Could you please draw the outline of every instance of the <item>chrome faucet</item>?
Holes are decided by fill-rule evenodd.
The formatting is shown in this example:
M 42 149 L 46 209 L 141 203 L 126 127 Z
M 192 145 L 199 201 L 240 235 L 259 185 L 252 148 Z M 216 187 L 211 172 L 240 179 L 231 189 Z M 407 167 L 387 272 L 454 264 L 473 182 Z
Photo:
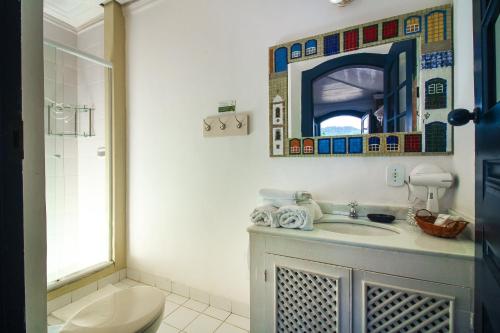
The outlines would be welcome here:
M 355 201 L 351 201 L 353 202 L 349 202 L 348 205 L 350 208 L 349 217 L 355 219 L 359 218 L 358 217 L 358 214 L 356 210 L 356 208 L 358 205 L 359 204 Z

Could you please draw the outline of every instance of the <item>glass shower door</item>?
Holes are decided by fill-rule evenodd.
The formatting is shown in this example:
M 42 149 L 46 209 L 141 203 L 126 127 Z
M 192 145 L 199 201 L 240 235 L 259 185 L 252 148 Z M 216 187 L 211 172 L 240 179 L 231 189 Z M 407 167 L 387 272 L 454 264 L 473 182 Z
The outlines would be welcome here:
M 110 70 L 98 64 L 54 46 L 45 44 L 44 49 L 45 99 L 44 111 L 45 117 L 46 208 L 47 214 L 47 278 L 49 289 L 62 284 L 93 269 L 111 263 L 111 235 L 109 207 L 109 178 L 106 158 L 110 153 L 106 146 L 107 127 L 105 121 L 105 73 Z

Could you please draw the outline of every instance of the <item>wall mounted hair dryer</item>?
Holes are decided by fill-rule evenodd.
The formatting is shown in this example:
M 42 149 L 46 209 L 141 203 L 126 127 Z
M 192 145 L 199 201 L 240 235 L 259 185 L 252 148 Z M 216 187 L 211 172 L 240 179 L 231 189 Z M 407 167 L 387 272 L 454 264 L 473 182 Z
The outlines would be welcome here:
M 453 174 L 445 172 L 437 166 L 428 164 L 421 164 L 413 169 L 409 176 L 409 180 L 410 190 L 419 198 L 427 201 L 426 209 L 433 213 L 439 213 L 439 200 L 444 194 L 446 189 L 451 187 L 454 183 Z M 422 191 L 423 189 L 427 191 Z

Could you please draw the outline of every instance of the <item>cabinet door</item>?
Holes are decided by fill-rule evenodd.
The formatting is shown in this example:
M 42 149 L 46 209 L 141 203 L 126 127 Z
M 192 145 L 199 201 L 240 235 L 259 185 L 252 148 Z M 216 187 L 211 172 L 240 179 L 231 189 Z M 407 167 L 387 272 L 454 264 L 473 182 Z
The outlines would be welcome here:
M 471 313 L 471 290 L 467 288 L 371 272 L 355 270 L 353 282 L 353 330 L 357 332 L 384 333 L 395 332 L 469 332 Z
M 287 333 L 292 332 L 323 332 L 327 333 L 342 332 L 351 332 L 351 307 L 350 303 L 351 291 L 351 269 L 343 267 L 269 254 L 266 257 L 266 312 L 267 332 Z

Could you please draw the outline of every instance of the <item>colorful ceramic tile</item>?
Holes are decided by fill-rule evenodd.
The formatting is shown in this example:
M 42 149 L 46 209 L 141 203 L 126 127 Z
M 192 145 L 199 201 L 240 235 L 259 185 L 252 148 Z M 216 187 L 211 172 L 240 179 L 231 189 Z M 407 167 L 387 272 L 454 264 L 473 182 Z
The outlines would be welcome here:
M 298 43 L 296 43 L 292 45 L 291 50 L 291 59 L 295 59 L 303 57 L 302 56 L 302 44 Z
M 283 72 L 287 71 L 288 59 L 288 51 L 286 47 L 281 47 L 277 49 L 276 49 L 274 53 L 274 68 L 276 73 Z
M 398 23 L 399 25 L 399 20 L 395 19 L 397 20 L 394 20 L 383 22 L 382 27 L 382 38 L 384 39 L 388 39 L 398 37 L 399 33 L 399 28 Z
M 329 138 L 322 138 L 318 139 L 318 154 L 324 155 L 328 155 L 331 154 L 331 139 Z
M 317 42 L 314 38 L 313 40 L 308 40 L 305 44 L 305 55 L 308 56 L 314 55 L 317 54 Z
M 418 133 L 413 133 L 411 134 L 405 134 L 405 138 L 404 149 L 405 152 L 421 152 L 422 150 L 422 134 Z
M 355 50 L 359 48 L 359 32 L 358 28 L 350 30 L 344 32 L 344 52 Z
M 315 152 L 314 146 L 315 147 L 314 143 L 314 139 L 310 138 L 306 138 L 304 139 L 303 140 L 303 154 L 307 155 L 314 154 Z
M 283 135 L 283 128 L 281 127 L 276 127 L 278 128 L 273 128 L 273 155 L 281 156 L 284 152 Z
M 405 35 L 409 35 L 419 33 L 421 30 L 421 16 L 411 16 L 407 18 L 406 18 L 404 22 L 405 31 Z
M 280 95 L 276 95 L 273 99 L 272 106 L 272 113 L 273 125 L 283 125 L 284 111 L 284 103 L 283 99 Z
M 328 35 L 324 37 L 324 55 L 326 56 L 330 55 L 337 54 L 340 52 L 340 41 L 339 43 L 340 36 L 337 32 L 336 34 Z
M 347 151 L 346 146 L 346 138 L 344 137 L 335 137 L 337 138 L 332 138 L 333 154 L 346 154 Z
M 290 155 L 300 155 L 301 153 L 301 140 L 296 138 L 292 139 L 290 139 L 289 144 L 289 151 Z
M 365 143 L 366 144 L 365 151 L 367 153 L 380 153 L 384 151 L 383 146 L 384 142 L 383 139 L 383 135 L 371 135 L 366 138 Z
M 439 42 L 447 39 L 446 22 L 446 11 L 442 10 L 435 10 L 425 16 L 426 31 L 425 35 L 425 39 L 426 43 Z
M 440 78 L 434 78 L 425 82 L 425 109 L 429 110 L 434 109 L 443 109 L 447 107 L 447 80 Z
M 447 124 L 443 122 L 436 121 L 425 125 L 425 152 L 446 152 L 447 142 Z
M 372 25 L 363 27 L 363 43 L 365 44 L 374 42 L 378 41 L 378 24 L 376 24 Z
M 428 53 L 421 56 L 421 69 L 434 69 L 442 67 L 448 67 L 453 66 L 453 52 L 450 50 L 446 51 L 440 51 Z
M 388 134 L 385 139 L 385 149 L 387 153 L 401 152 L 401 146 L 402 144 L 400 136 L 396 134 Z
M 349 154 L 362 154 L 363 152 L 363 137 L 349 137 L 348 140 L 348 150 Z

